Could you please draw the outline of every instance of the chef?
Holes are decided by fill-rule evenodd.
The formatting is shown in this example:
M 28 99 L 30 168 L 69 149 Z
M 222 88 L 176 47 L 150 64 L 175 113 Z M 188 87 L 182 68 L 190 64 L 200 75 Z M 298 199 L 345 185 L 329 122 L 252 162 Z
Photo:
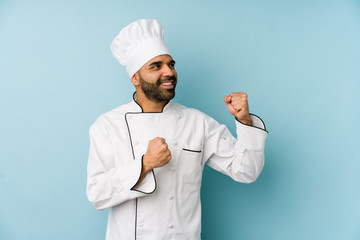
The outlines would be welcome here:
M 109 209 L 108 221 L 106 235 L 106 240 L 138 240 L 142 239 L 161 240 L 179 239 L 188 240 L 201 239 L 201 215 L 200 192 L 202 173 L 205 164 L 229 176 L 237 182 L 250 183 L 256 180 L 264 166 L 264 146 L 267 132 L 261 118 L 249 113 L 247 94 L 240 92 L 232 93 L 223 99 L 229 111 L 235 118 L 237 139 L 233 137 L 227 128 L 200 111 L 191 109 L 170 100 L 174 97 L 177 80 L 177 74 L 174 61 L 163 40 L 163 29 L 158 21 L 141 19 L 132 23 L 121 30 L 111 44 L 111 49 L 114 56 L 125 68 L 136 90 L 130 103 L 118 107 L 98 117 L 90 129 L 90 144 L 88 164 L 87 197 L 96 210 Z

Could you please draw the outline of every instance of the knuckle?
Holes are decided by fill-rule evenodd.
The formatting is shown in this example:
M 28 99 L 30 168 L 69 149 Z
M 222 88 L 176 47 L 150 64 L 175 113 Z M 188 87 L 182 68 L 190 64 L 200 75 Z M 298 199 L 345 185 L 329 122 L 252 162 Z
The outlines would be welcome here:
M 234 105 L 235 110 L 240 110 L 241 108 L 241 106 L 240 105 L 236 105 L 235 107 Z

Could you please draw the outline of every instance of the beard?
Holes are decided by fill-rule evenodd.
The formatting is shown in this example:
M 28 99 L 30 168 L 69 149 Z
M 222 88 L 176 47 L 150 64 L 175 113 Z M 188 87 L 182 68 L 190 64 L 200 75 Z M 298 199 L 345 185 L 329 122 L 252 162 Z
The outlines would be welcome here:
M 163 79 L 159 79 L 154 83 L 150 83 L 143 79 L 139 73 L 139 76 L 140 86 L 145 95 L 149 100 L 154 101 L 158 103 L 171 100 L 175 97 L 175 89 L 177 81 L 177 78 L 174 76 L 167 77 Z M 174 88 L 170 89 L 161 89 L 161 84 L 166 81 L 172 81 L 174 86 Z

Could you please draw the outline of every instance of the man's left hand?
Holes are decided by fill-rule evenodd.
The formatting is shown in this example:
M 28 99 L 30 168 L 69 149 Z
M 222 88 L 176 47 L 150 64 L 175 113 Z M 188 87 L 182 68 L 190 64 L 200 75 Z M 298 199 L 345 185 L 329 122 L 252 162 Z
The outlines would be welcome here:
M 232 93 L 228 96 L 224 96 L 224 101 L 230 113 L 231 114 L 236 117 L 237 120 L 244 124 L 248 125 L 252 125 L 252 121 L 250 117 L 249 111 L 249 107 L 247 98 L 247 94 L 242 92 L 235 92 L 237 93 Z

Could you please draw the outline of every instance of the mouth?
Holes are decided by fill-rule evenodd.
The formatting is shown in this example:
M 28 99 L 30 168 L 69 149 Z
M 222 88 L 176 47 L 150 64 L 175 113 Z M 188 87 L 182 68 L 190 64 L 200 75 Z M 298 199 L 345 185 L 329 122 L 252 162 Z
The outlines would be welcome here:
M 166 81 L 162 83 L 161 84 L 161 85 L 163 88 L 170 89 L 174 88 L 174 81 Z

